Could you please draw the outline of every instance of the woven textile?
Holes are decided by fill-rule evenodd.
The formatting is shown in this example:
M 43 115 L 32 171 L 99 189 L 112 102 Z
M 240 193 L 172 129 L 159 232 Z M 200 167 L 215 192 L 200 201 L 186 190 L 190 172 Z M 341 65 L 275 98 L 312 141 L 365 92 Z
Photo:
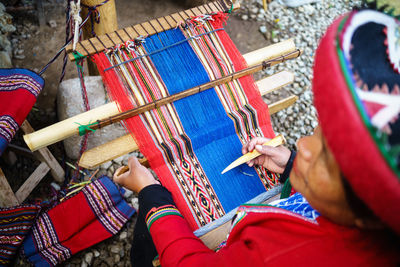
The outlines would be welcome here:
M 82 188 L 81 192 L 39 216 L 34 225 L 30 234 L 24 242 L 24 252 L 30 262 L 38 266 L 53 266 L 62 262 L 69 258 L 76 253 L 116 234 L 133 214 L 136 211 L 126 203 L 115 184 L 107 177 L 103 177 Z
M 219 218 L 231 210 L 271 188 L 277 184 L 277 176 L 259 167 L 253 168 L 243 165 L 223 175 L 220 173 L 228 164 L 241 155 L 241 145 L 255 136 L 274 137 L 268 113 L 268 108 L 262 99 L 251 76 L 239 79 L 161 107 L 124 121 L 127 128 L 133 135 L 141 151 L 145 156 L 163 184 L 171 192 L 179 210 L 188 221 L 194 230 Z M 122 111 L 133 108 L 205 83 L 247 67 L 245 61 L 223 29 L 225 14 L 219 14 L 212 16 L 206 15 L 194 18 L 179 27 L 145 38 L 142 42 L 132 41 L 115 49 L 97 54 L 93 57 L 108 88 L 110 97 L 118 102 Z
M 8 143 L 10 143 L 15 134 L 35 103 L 37 97 L 44 85 L 44 81 L 38 74 L 26 69 L 0 69 L 0 155 L 3 153 Z
M 36 217 L 40 207 L 33 205 L 24 205 L 10 208 L 0 208 L 0 266 L 5 266 L 10 264 L 15 256 L 18 249 L 22 243 L 25 237 L 29 231 Z

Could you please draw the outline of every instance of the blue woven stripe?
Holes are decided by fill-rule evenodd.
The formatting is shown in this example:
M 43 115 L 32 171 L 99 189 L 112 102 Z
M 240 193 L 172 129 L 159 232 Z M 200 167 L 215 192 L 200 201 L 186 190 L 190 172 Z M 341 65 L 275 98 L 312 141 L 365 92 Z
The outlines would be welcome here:
M 201 93 L 179 100 L 174 103 L 185 131 L 191 140 L 194 151 L 213 187 L 225 211 L 227 212 L 265 191 L 264 187 L 256 174 L 255 170 L 244 165 L 223 175 L 219 174 L 224 168 L 241 154 L 241 144 L 236 134 L 233 122 L 227 115 L 214 90 L 210 89 Z M 188 43 L 183 43 L 151 56 L 152 60 L 168 89 L 169 93 L 173 94 L 204 83 L 210 80 L 202 65 Z M 179 29 L 172 29 L 147 38 L 144 45 L 148 53 L 182 40 L 185 38 Z M 244 175 L 242 171 L 252 176 Z

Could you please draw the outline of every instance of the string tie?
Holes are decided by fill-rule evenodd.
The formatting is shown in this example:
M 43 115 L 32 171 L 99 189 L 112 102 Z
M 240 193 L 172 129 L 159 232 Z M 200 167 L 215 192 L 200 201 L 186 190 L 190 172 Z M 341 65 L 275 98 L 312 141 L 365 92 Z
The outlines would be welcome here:
M 100 22 L 100 12 L 96 9 L 110 1 L 108 0 L 104 0 L 103 2 L 97 5 L 93 6 L 88 6 L 84 4 L 82 4 L 82 6 L 88 9 L 88 16 L 90 16 L 91 24 L 91 33 L 94 38 L 96 35 L 94 31 L 94 23 L 95 21 L 98 25 Z
M 88 122 L 90 123 L 86 125 L 79 124 L 81 123 L 75 122 L 75 123 L 79 125 L 78 130 L 80 136 L 82 136 L 86 134 L 86 132 L 92 131 L 90 132 L 94 132 L 97 131 L 93 129 L 90 127 L 96 124 L 98 124 L 97 120 L 96 122 L 92 123 Z
M 80 0 L 78 0 L 76 4 L 74 1 L 71 1 L 70 3 L 71 11 L 70 15 L 73 19 L 74 23 L 74 32 L 73 47 L 73 51 L 77 50 L 76 49 L 76 45 L 79 39 L 79 35 L 80 29 L 79 27 L 82 22 L 82 18 L 80 16 L 80 10 L 81 12 L 80 4 Z

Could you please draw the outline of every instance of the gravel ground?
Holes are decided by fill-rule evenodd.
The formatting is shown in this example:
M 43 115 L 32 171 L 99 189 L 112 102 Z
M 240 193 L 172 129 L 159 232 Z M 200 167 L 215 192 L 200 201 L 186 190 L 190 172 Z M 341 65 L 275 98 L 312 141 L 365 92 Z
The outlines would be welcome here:
M 304 53 L 299 59 L 286 62 L 264 72 L 269 75 L 281 70 L 292 70 L 295 74 L 295 82 L 283 91 L 274 93 L 266 98 L 266 102 L 290 94 L 296 94 L 300 98 L 296 103 L 287 109 L 271 116 L 274 129 L 277 133 L 283 133 L 287 139 L 289 145 L 294 148 L 297 140 L 301 137 L 312 133 L 317 124 L 316 113 L 312 103 L 312 93 L 311 88 L 313 57 L 320 38 L 329 24 L 339 15 L 351 10 L 352 6 L 359 5 L 360 1 L 341 0 L 337 1 L 323 1 L 294 8 L 288 8 L 277 0 L 270 3 L 266 12 L 262 9 L 262 0 L 242 0 L 241 9 L 233 15 L 245 21 L 257 21 L 259 26 L 259 33 L 273 43 L 293 38 L 298 48 L 303 49 Z M 93 247 L 75 255 L 63 264 L 67 266 L 130 266 L 129 256 L 133 234 L 133 227 L 136 220 L 136 214 L 131 221 L 127 223 L 119 234 Z M 124 156 L 101 166 L 96 176 L 107 174 L 111 176 L 116 168 L 126 163 L 128 156 Z M 128 190 L 125 194 L 126 200 L 134 206 L 138 205 L 136 195 Z M 18 266 L 26 266 L 26 261 L 20 256 L 17 261 Z

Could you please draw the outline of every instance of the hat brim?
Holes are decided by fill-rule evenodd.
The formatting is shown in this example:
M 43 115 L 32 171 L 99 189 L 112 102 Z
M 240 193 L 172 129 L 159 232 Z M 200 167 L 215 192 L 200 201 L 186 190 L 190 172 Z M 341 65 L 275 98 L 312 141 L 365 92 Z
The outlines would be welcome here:
M 356 106 L 356 96 L 352 94 L 348 79 L 350 74 L 340 61 L 343 56 L 338 45 L 340 33 L 350 15 L 346 15 L 336 20 L 328 29 L 321 41 L 315 55 L 313 86 L 314 96 L 314 103 L 317 110 L 322 131 L 328 145 L 340 167 L 355 193 L 362 199 L 373 212 L 398 233 L 400 233 L 400 182 L 397 176 L 386 162 L 362 119 L 359 111 Z

